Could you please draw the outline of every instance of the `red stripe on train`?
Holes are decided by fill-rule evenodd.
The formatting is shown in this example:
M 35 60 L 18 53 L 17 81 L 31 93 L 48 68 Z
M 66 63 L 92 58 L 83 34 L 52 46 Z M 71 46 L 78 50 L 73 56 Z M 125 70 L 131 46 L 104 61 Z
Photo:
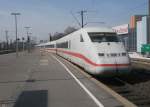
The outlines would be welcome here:
M 74 56 L 84 60 L 85 61 L 90 64 L 94 66 L 103 66 L 108 67 L 121 66 L 128 66 L 131 64 L 97 64 L 93 62 L 83 55 L 79 53 L 68 51 L 63 50 L 59 49 L 57 49 L 57 51 L 62 52 L 66 54 Z M 56 49 L 47 49 L 50 50 L 55 50 L 56 52 Z

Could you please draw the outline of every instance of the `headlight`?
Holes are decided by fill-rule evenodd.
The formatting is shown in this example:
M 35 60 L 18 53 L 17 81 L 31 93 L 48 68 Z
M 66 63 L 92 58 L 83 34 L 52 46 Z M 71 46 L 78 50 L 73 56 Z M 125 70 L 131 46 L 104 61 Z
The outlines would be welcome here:
M 122 56 L 126 56 L 128 54 L 126 53 L 122 53 Z
M 99 56 L 103 57 L 104 55 L 104 53 L 98 53 Z

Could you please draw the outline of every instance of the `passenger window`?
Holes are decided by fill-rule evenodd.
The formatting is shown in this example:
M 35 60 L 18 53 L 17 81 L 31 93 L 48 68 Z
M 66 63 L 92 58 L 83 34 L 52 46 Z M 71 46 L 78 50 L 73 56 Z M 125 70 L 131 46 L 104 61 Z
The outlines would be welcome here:
M 82 35 L 80 35 L 80 42 L 84 42 Z

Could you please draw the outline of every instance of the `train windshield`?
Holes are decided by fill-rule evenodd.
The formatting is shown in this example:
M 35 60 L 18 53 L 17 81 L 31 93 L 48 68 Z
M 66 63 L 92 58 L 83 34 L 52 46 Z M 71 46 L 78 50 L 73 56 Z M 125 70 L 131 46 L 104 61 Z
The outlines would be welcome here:
M 92 42 L 99 42 L 97 43 L 106 42 L 119 42 L 119 40 L 116 34 L 117 33 L 88 33 L 90 38 Z

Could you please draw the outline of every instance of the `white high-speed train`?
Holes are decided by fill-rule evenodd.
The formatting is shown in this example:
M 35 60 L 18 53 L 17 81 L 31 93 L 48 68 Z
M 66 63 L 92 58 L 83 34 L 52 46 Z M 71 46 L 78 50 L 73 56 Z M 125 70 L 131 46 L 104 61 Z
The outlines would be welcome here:
M 126 50 L 121 42 L 120 43 L 116 34 L 112 29 L 108 28 L 90 27 L 92 28 L 83 28 L 55 41 L 50 42 L 38 45 L 38 47 L 43 47 L 44 49 L 45 50 L 49 52 L 53 52 L 59 55 L 76 64 L 82 67 L 88 72 L 95 75 L 104 75 L 109 76 L 127 74 L 130 72 L 130 60 Z

